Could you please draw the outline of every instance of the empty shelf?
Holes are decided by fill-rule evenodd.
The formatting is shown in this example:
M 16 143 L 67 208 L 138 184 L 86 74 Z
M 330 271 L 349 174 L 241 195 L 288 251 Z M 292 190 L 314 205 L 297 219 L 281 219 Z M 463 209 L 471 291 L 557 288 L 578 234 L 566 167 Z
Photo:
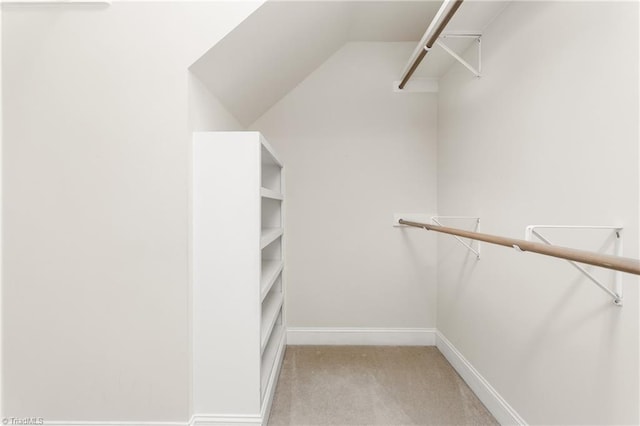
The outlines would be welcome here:
M 261 353 L 264 351 L 277 320 L 283 303 L 283 295 L 280 291 L 269 295 L 262 304 L 261 339 Z
M 283 228 L 263 228 L 261 236 L 261 249 L 267 246 L 278 238 L 283 234 Z
M 276 191 L 263 187 L 262 187 L 260 191 L 261 197 L 266 198 L 277 200 L 283 200 L 284 198 L 282 194 L 280 192 Z
M 284 339 L 284 328 L 282 325 L 278 325 L 274 330 L 267 346 L 267 347 L 262 356 L 261 365 L 261 394 L 264 395 L 269 383 L 272 379 L 273 374 L 276 369 L 274 369 L 275 362 L 281 352 L 282 354 Z
M 280 273 L 283 269 L 284 262 L 280 260 L 262 260 L 261 279 L 260 291 L 261 297 L 262 302 L 266 296 L 273 285 L 276 281 Z
M 261 161 L 263 165 L 273 165 L 282 168 L 282 162 L 278 158 L 273 149 L 267 142 L 265 139 L 261 137 L 261 155 L 262 161 Z

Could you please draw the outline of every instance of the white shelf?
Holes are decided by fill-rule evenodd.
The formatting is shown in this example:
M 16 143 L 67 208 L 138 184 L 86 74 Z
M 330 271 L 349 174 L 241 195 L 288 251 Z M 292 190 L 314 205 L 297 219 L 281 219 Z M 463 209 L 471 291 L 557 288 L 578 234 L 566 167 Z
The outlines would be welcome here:
M 274 366 L 279 353 L 283 350 L 284 337 L 284 327 L 280 323 L 274 330 L 267 346 L 267 347 L 262 356 L 261 365 L 261 392 L 263 395 L 267 386 L 274 371 Z
M 283 295 L 280 291 L 276 293 L 273 293 L 268 296 L 263 303 L 262 310 L 261 333 L 261 353 L 263 353 L 266 347 L 275 324 L 277 320 L 283 304 Z
M 260 287 L 261 297 L 260 301 L 263 301 L 277 279 L 283 269 L 284 264 L 282 260 L 262 260 L 261 279 Z
M 260 193 L 261 193 L 261 197 L 266 198 L 277 200 L 282 200 L 284 199 L 283 195 L 279 192 L 263 187 L 262 186 Z
M 272 164 L 277 166 L 281 168 L 283 166 L 281 162 L 273 149 L 270 145 L 263 137 L 260 138 L 262 147 L 261 154 L 262 164 Z
M 263 249 L 278 238 L 283 234 L 283 228 L 263 228 L 261 235 L 260 244 L 260 248 Z

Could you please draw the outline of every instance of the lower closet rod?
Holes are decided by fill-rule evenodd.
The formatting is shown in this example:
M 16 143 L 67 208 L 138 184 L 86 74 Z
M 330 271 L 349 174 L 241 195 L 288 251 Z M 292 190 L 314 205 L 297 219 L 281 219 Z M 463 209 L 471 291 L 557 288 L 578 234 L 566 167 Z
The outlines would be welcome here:
M 633 274 L 640 275 L 640 260 L 610 255 L 601 254 L 587 251 L 563 247 L 543 244 L 519 239 L 508 238 L 499 236 L 428 224 L 399 219 L 400 224 L 467 238 L 498 245 L 515 248 L 520 251 L 527 251 L 605 268 Z

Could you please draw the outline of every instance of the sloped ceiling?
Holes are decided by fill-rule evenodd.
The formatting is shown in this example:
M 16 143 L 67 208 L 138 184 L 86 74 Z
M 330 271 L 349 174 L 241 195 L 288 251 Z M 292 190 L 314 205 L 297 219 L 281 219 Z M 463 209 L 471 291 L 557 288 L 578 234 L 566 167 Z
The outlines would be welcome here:
M 386 42 L 419 40 L 440 7 L 440 1 L 272 1 L 267 2 L 192 65 L 191 70 L 242 125 L 248 126 L 297 85 L 345 43 L 351 41 L 371 41 Z M 496 7 L 486 6 L 505 2 L 493 2 L 467 0 L 447 28 L 466 31 L 480 29 L 495 16 Z M 445 53 L 434 50 L 417 72 L 416 76 L 439 77 L 451 65 L 452 59 Z M 463 49 L 468 41 L 457 40 L 454 48 Z M 465 7 L 470 13 L 463 14 Z
M 346 41 L 350 18 L 348 3 L 339 2 L 284 2 L 267 2 L 196 62 L 191 69 L 236 118 L 245 126 L 251 123 L 340 47 Z
M 353 1 L 348 3 L 350 10 L 350 20 L 346 41 L 371 41 L 384 42 L 417 41 L 421 38 L 429 23 L 440 7 L 440 1 Z

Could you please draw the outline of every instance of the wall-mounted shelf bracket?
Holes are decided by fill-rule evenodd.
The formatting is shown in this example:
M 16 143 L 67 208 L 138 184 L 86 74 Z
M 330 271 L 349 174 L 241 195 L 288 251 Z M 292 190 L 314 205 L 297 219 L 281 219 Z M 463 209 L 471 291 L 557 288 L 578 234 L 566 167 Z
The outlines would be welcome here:
M 442 34 L 435 43 L 448 53 L 460 63 L 472 72 L 477 78 L 481 77 L 481 34 L 459 33 L 450 33 L 446 34 Z M 470 64 L 443 42 L 442 40 L 447 38 L 471 38 L 475 39 L 477 47 L 477 67 L 475 67 Z M 425 45 L 425 49 L 427 49 Z
M 451 220 L 449 219 L 458 220 L 475 220 L 474 232 L 479 232 L 480 217 L 452 216 L 434 216 L 430 218 L 435 225 L 443 226 L 439 220 L 442 219 Z M 475 254 L 478 260 L 480 259 L 480 242 L 476 240 L 476 246 L 474 249 L 473 244 L 474 240 L 470 240 L 468 243 L 457 236 L 454 236 L 455 239 L 469 250 Z
M 526 227 L 525 236 L 526 241 L 532 241 L 534 236 L 543 242 L 548 245 L 554 244 L 537 230 L 540 229 L 607 229 L 612 230 L 615 234 L 615 242 L 614 251 L 616 256 L 622 256 L 623 248 L 622 232 L 623 228 L 616 226 L 566 226 L 544 225 L 531 225 Z M 622 272 L 615 271 L 613 290 L 604 284 L 583 267 L 575 262 L 570 260 L 566 260 L 577 269 L 598 287 L 612 297 L 615 305 L 621 307 L 623 302 Z M 513 246 L 517 249 L 519 247 Z

